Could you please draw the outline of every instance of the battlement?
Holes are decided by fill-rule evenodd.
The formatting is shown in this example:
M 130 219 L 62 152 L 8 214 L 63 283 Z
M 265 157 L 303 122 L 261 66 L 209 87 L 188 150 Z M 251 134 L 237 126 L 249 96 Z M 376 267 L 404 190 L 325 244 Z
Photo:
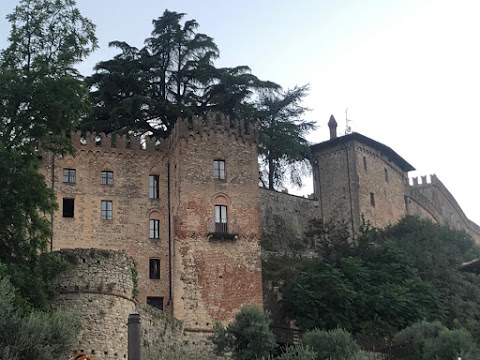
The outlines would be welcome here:
M 413 177 L 409 179 L 409 185 L 413 187 L 420 186 L 428 185 L 437 184 L 441 183 L 437 176 L 435 174 L 431 174 L 431 175 L 420 176 L 420 180 L 419 177 Z
M 162 139 L 158 139 L 154 137 L 146 136 L 142 136 L 113 134 L 97 133 L 89 132 L 83 133 L 79 131 L 71 133 L 71 139 L 73 147 L 78 150 L 86 150 L 103 148 L 104 149 L 125 149 L 142 151 L 151 153 L 160 151 L 164 146 L 165 141 Z
M 258 139 L 258 127 L 248 120 L 233 119 L 218 112 L 208 112 L 205 117 L 196 115 L 189 118 L 178 118 L 176 124 L 169 139 L 176 139 L 194 137 L 197 135 L 204 136 L 213 133 L 225 133 L 236 138 L 238 140 L 247 141 L 257 143 Z

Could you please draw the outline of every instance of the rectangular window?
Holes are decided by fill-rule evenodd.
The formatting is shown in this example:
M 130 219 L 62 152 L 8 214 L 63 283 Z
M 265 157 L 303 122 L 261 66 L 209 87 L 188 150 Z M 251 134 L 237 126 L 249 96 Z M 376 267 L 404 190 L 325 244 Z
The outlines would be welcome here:
M 104 185 L 113 185 L 113 172 L 111 171 L 102 171 L 101 174 L 101 184 Z
M 157 175 L 149 175 L 149 198 L 151 199 L 155 199 L 159 198 L 159 176 Z
M 384 175 L 386 183 L 387 182 L 389 182 L 388 171 L 385 167 L 384 171 Z
M 104 220 L 112 220 L 113 216 L 113 206 L 112 201 L 101 200 L 101 219 Z
M 225 179 L 225 161 L 223 160 L 214 160 L 214 178 L 219 179 Z
M 372 207 L 375 207 L 375 197 L 374 193 L 370 193 L 370 202 Z
M 149 264 L 149 278 L 152 279 L 160 279 L 160 259 L 150 259 Z
M 72 218 L 74 217 L 74 199 L 70 198 L 63 198 L 63 217 Z
M 76 170 L 74 169 L 63 169 L 63 183 L 74 184 L 76 183 Z
M 149 296 L 147 298 L 147 304 L 161 310 L 163 310 L 163 297 Z
M 363 160 L 364 170 L 367 171 L 367 160 L 365 156 L 364 155 Z
M 223 205 L 215 205 L 215 232 L 220 233 L 226 233 L 228 232 L 227 221 L 227 207 Z
M 159 239 L 159 231 L 160 221 L 156 219 L 150 219 L 149 222 L 149 238 L 152 239 Z

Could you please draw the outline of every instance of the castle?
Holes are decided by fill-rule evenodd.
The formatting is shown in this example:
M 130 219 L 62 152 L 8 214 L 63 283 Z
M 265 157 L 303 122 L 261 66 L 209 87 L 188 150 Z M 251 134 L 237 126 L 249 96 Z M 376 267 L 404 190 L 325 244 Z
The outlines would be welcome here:
M 358 133 L 337 137 L 336 122 L 332 115 L 329 122 L 330 139 L 311 146 L 314 192 L 310 199 L 260 188 L 258 178 L 257 129 L 240 121 L 227 118 L 219 114 L 179 120 L 168 139 L 156 141 L 147 137 L 133 137 L 74 133 L 71 140 L 76 151 L 74 156 L 43 155 L 43 171 L 47 182 L 56 193 L 59 209 L 51 218 L 53 235 L 50 247 L 53 251 L 68 248 L 120 250 L 134 258 L 138 275 L 138 301 L 164 310 L 183 322 L 185 333 L 210 332 L 215 322 L 229 323 L 243 305 L 262 303 L 261 241 L 288 242 L 301 238 L 309 220 L 314 218 L 347 220 L 354 236 L 364 219 L 379 228 L 394 223 L 407 214 L 418 215 L 451 227 L 464 230 L 480 243 L 480 227 L 467 218 L 451 194 L 434 175 L 409 184 L 408 175 L 414 168 L 391 148 Z

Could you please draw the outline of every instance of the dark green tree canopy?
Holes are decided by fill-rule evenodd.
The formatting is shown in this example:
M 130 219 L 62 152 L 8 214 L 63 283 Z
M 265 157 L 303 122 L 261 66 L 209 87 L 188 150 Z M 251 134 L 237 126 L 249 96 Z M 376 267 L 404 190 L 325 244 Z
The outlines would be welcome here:
M 145 47 L 138 49 L 120 41 L 112 41 L 109 45 L 118 48 L 121 52 L 112 59 L 98 63 L 95 68 L 95 72 L 88 80 L 94 105 L 94 112 L 90 118 L 83 123 L 83 127 L 92 130 L 108 132 L 122 132 L 133 131 L 139 133 L 148 132 L 158 137 L 168 137 L 178 117 L 188 117 L 195 114 L 204 114 L 209 111 L 219 111 L 231 116 L 239 116 L 247 113 L 248 101 L 256 88 L 279 88 L 275 83 L 261 81 L 251 73 L 247 65 L 230 68 L 216 68 L 213 61 L 219 57 L 219 49 L 210 36 L 197 32 L 198 24 L 195 20 L 184 20 L 185 14 L 166 10 L 162 16 L 153 21 L 153 30 L 150 37 L 145 40 Z
M 287 91 L 277 91 L 273 90 L 261 92 L 256 114 L 260 129 L 260 139 L 259 152 L 263 166 L 262 177 L 270 190 L 284 186 L 286 175 L 289 174 L 291 183 L 300 187 L 302 183 L 302 176 L 309 172 L 309 160 L 310 151 L 308 142 L 305 138 L 306 134 L 315 128 L 315 124 L 303 118 L 307 109 L 300 104 L 307 94 L 308 86 L 304 85 Z

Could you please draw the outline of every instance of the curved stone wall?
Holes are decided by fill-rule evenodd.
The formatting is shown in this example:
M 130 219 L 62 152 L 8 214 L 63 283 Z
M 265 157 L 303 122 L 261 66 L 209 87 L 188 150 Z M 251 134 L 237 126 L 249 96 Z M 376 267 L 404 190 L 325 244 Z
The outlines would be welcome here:
M 70 269 L 60 274 L 54 281 L 60 295 L 51 303 L 53 307 L 74 312 L 80 321 L 79 340 L 71 354 L 85 353 L 95 359 L 109 360 L 126 359 L 127 355 L 127 324 L 128 315 L 136 311 L 135 303 L 132 297 L 134 286 L 132 275 L 133 260 L 123 252 L 92 249 L 65 249 L 58 252 L 59 256 L 71 265 Z

